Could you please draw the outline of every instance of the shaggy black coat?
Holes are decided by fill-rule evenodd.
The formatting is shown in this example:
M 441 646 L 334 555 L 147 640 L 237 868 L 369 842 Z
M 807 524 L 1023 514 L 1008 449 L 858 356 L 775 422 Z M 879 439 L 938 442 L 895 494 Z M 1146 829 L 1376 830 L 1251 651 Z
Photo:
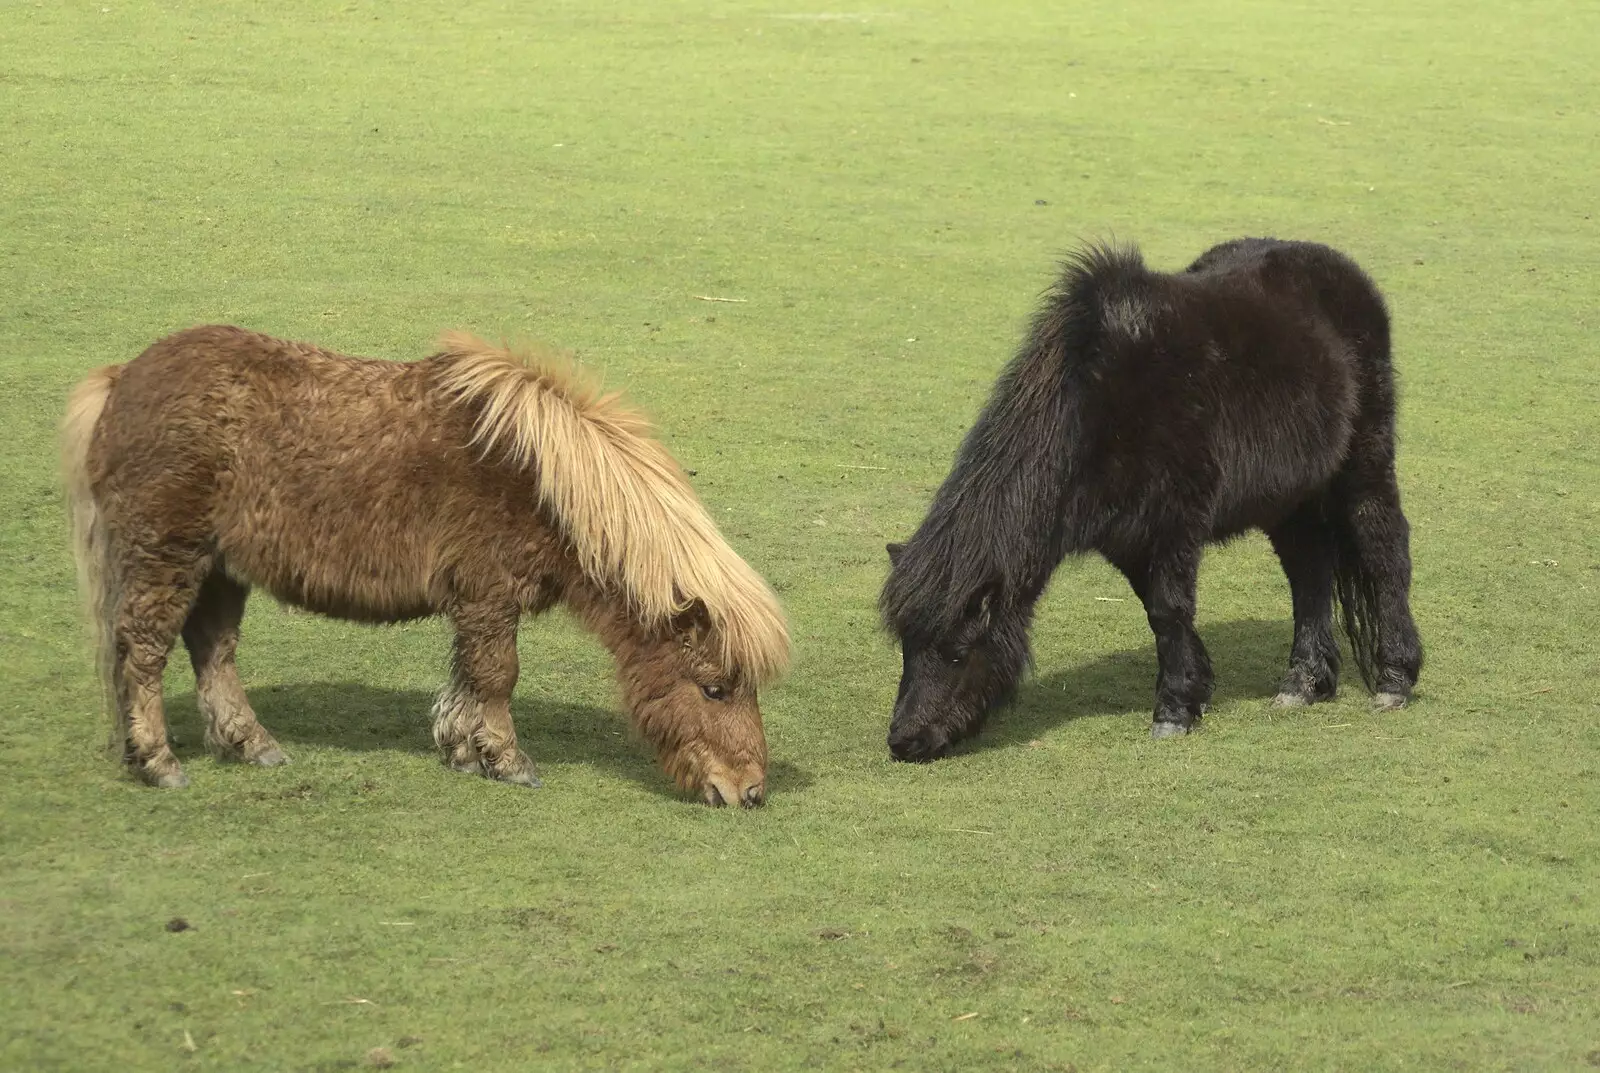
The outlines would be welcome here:
M 1203 546 L 1256 527 L 1268 532 L 1294 591 L 1295 643 L 1279 703 L 1309 703 L 1335 695 L 1340 661 L 1330 621 L 1337 590 L 1357 665 L 1384 707 L 1402 705 L 1416 683 L 1422 652 L 1408 606 L 1410 567 L 1407 524 L 1395 478 L 1395 403 L 1388 314 L 1376 286 L 1348 257 L 1323 245 L 1243 238 L 1216 246 L 1180 273 L 1152 272 L 1135 249 L 1093 245 L 1072 257 L 1037 315 L 1020 353 L 1005 369 L 917 532 L 905 545 L 890 545 L 892 568 L 879 601 L 886 625 L 901 639 L 905 664 L 889 743 L 896 758 L 928 760 L 977 729 L 990 709 L 1010 698 L 1029 661 L 1027 634 L 1034 606 L 1065 555 L 1097 551 L 1123 572 L 1146 608 L 1160 663 L 1153 731 L 1157 737 L 1188 730 L 1200 716 L 1213 688 L 1209 659 L 1193 627 L 1195 580 Z

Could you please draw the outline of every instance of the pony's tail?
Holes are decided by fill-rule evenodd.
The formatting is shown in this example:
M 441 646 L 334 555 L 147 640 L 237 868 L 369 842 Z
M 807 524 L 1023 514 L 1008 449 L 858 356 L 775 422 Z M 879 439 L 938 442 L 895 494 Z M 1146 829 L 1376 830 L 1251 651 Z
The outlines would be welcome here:
M 110 617 L 113 612 L 115 581 L 111 569 L 107 534 L 103 518 L 94 498 L 87 464 L 94 432 L 122 367 L 117 365 L 100 368 L 87 376 L 72 390 L 61 428 L 61 464 L 66 491 L 79 588 L 91 637 L 104 704 L 115 720 L 118 709 L 113 694 L 114 655 Z M 120 740 L 121 727 L 117 727 L 115 740 Z
M 1353 528 L 1348 519 L 1340 517 L 1334 523 L 1334 569 L 1335 585 L 1342 613 L 1341 618 L 1358 672 L 1369 690 L 1374 690 L 1382 624 L 1377 585 L 1373 576 L 1364 566 Z

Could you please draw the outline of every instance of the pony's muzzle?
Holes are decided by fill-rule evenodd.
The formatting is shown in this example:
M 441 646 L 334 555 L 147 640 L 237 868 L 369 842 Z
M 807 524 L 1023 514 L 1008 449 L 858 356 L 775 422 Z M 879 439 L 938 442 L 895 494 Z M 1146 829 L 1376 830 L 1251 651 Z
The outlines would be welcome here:
M 924 727 L 904 732 L 891 728 L 888 738 L 888 748 L 893 759 L 902 762 L 928 762 L 944 756 L 948 750 L 950 742 L 947 736 L 935 728 Z
M 742 808 L 752 808 L 762 806 L 765 800 L 765 782 L 757 782 L 747 786 L 735 795 L 730 786 L 726 790 L 714 783 L 708 784 L 704 792 L 704 801 L 712 807 L 722 807 L 736 800 Z

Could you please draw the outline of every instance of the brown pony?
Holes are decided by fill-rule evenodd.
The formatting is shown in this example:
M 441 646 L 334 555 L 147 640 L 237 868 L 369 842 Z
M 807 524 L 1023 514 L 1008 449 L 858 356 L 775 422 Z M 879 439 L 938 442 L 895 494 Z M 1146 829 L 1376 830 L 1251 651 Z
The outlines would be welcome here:
M 273 766 L 286 758 L 249 706 L 233 660 L 249 588 L 259 586 L 286 603 L 347 620 L 386 624 L 443 613 L 456 629 L 450 680 L 435 705 L 433 735 L 449 767 L 537 787 L 535 764 L 517 747 L 509 704 L 518 673 L 518 619 L 562 603 L 616 655 L 624 701 L 670 776 L 710 804 L 763 802 L 767 754 L 756 690 L 786 670 L 790 642 L 780 605 L 762 579 L 727 545 L 675 462 L 638 414 L 581 382 L 568 364 L 545 356 L 518 356 L 464 335 L 445 336 L 440 354 L 412 363 L 358 359 L 221 325 L 186 330 L 157 342 L 131 363 L 94 371 L 73 392 L 63 426 L 63 452 L 80 576 L 123 759 L 141 780 L 159 787 L 182 787 L 188 781 L 168 744 L 161 692 L 163 668 L 180 633 L 193 663 L 208 748 L 217 756 Z

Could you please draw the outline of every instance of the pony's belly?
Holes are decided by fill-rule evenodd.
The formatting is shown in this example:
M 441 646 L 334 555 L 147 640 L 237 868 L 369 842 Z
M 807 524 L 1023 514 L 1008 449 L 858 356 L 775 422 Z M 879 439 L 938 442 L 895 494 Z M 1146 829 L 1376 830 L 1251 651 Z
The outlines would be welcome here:
M 304 591 L 291 594 L 268 589 L 277 600 L 315 613 L 342 620 L 372 624 L 389 624 L 431 617 L 436 611 L 427 600 L 417 599 L 379 603 L 352 598 L 349 594 L 333 594 Z
M 1303 505 L 1323 495 L 1332 475 L 1331 471 L 1325 474 L 1308 475 L 1303 483 L 1287 484 L 1274 488 L 1257 490 L 1257 494 L 1227 499 L 1218 503 L 1214 513 L 1209 541 L 1215 542 L 1228 540 L 1252 529 L 1270 530 Z
M 1270 500 L 1239 504 L 1233 510 L 1214 519 L 1207 539 L 1207 543 L 1223 543 L 1254 529 L 1271 530 L 1298 507 L 1298 502 L 1282 500 Z
M 1322 495 L 1343 462 L 1350 434 L 1348 422 L 1338 421 L 1325 428 L 1295 427 L 1290 435 L 1261 436 L 1249 444 L 1218 445 L 1219 481 L 1212 507 L 1212 540 L 1224 540 L 1254 528 L 1270 529 L 1303 504 Z
M 436 608 L 424 586 L 413 583 L 411 579 L 373 571 L 339 570 L 336 564 L 320 563 L 315 571 L 284 569 L 278 564 L 256 562 L 234 554 L 225 556 L 226 570 L 236 581 L 265 590 L 281 603 L 337 619 L 376 624 L 384 624 L 426 618 L 436 613 Z

